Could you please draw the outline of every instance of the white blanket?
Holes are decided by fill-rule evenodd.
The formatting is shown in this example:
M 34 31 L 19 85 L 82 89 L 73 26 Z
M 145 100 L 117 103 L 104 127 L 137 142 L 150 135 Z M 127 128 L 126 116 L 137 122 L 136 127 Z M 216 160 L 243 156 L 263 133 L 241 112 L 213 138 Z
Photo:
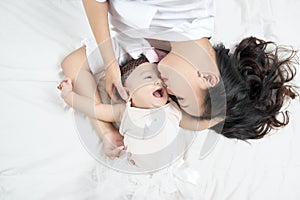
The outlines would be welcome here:
M 40 200 L 64 200 L 89 199 L 88 194 L 94 189 L 96 182 L 93 175 L 96 162 L 81 143 L 74 120 L 73 110 L 66 107 L 60 96 L 56 87 L 62 78 L 60 63 L 67 54 L 80 46 L 80 41 L 91 34 L 80 0 L 1 0 L 0 8 L 0 109 L 0 199 L 17 200 L 21 199 Z M 212 153 L 204 159 L 195 161 L 195 165 L 203 177 L 202 185 L 207 199 L 259 199 L 300 199 L 300 161 L 298 153 L 300 152 L 300 124 L 296 122 L 300 117 L 300 105 L 298 97 L 288 108 L 291 112 L 290 124 L 286 127 L 261 140 L 250 141 L 251 145 L 244 142 L 222 138 Z M 298 25 L 300 2 L 296 0 L 281 1 L 259 0 L 217 0 L 216 24 L 214 42 L 222 41 L 226 46 L 231 47 L 243 38 L 252 35 L 275 41 L 280 44 L 291 45 L 296 49 L 300 49 L 300 29 Z M 198 156 L 196 145 L 193 146 L 194 156 Z M 205 138 L 205 133 L 198 137 L 199 142 Z M 296 82 L 300 86 L 299 75 Z M 298 66 L 298 75 L 300 71 Z

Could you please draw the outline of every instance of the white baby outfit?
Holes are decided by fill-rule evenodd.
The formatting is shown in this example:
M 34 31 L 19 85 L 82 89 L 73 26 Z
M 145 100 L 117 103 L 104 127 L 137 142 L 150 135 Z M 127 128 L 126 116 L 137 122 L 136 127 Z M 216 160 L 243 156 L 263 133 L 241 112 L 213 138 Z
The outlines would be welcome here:
M 150 109 L 146 109 L 131 107 L 131 103 L 128 102 L 122 118 L 119 131 L 124 137 L 124 144 L 127 148 L 127 151 L 132 153 L 131 159 L 135 160 L 135 165 L 142 170 L 156 170 L 164 167 L 171 163 L 183 154 L 185 149 L 185 145 L 182 136 L 179 132 L 179 124 L 181 120 L 181 111 L 176 108 L 172 103 L 168 103 L 162 107 Z
M 127 151 L 132 153 L 131 159 L 135 160 L 135 165 L 131 165 L 125 154 L 124 154 L 110 162 L 109 167 L 99 164 L 96 173 L 98 180 L 98 184 L 94 196 L 108 200 L 117 200 L 121 199 L 132 200 L 138 200 L 143 199 L 154 200 L 158 199 L 167 200 L 202 199 L 202 190 L 197 189 L 196 185 L 201 178 L 196 170 L 186 166 L 184 159 L 186 151 L 193 142 L 195 135 L 194 131 L 184 130 L 178 126 L 182 117 L 181 111 L 177 109 L 173 102 L 167 104 L 161 107 L 152 109 L 144 109 L 132 107 L 130 102 L 128 102 L 122 117 L 119 131 L 124 137 L 124 145 L 127 146 Z

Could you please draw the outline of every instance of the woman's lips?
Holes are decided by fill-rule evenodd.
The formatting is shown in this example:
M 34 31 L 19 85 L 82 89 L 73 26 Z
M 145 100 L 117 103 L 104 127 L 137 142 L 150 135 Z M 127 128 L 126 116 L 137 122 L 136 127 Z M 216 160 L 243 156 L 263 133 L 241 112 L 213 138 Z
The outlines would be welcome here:
M 165 77 L 161 77 L 161 79 L 164 83 L 169 80 Z

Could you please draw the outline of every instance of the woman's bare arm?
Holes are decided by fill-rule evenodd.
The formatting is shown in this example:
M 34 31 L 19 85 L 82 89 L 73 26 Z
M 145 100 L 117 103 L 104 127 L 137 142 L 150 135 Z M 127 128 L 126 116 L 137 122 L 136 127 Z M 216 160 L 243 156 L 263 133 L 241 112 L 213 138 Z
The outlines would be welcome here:
M 83 3 L 89 23 L 95 38 L 100 49 L 101 55 L 106 66 L 110 65 L 115 59 L 113 48 L 111 41 L 111 37 L 109 28 L 108 15 L 108 3 L 106 2 L 98 2 L 94 0 L 83 0 Z
M 117 96 L 114 93 L 114 87 L 116 88 L 123 99 L 126 100 L 128 97 L 126 92 L 122 84 L 121 79 L 121 75 L 119 65 L 116 59 L 113 48 L 111 38 L 108 19 L 108 2 L 97 2 L 94 0 L 83 0 L 83 3 L 89 23 L 100 50 L 106 69 L 106 90 L 109 95 L 114 101 L 118 100 Z

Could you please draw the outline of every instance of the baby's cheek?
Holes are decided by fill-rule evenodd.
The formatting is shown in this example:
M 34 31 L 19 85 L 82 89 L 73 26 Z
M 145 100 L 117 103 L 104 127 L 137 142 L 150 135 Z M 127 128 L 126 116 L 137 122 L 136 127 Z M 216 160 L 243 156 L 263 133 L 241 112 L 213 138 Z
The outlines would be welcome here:
M 146 97 L 145 94 L 139 92 L 135 92 L 137 93 L 134 93 L 132 97 L 132 102 L 134 106 L 135 104 L 135 107 L 143 107 L 148 106 L 147 99 L 149 99 L 149 97 Z

